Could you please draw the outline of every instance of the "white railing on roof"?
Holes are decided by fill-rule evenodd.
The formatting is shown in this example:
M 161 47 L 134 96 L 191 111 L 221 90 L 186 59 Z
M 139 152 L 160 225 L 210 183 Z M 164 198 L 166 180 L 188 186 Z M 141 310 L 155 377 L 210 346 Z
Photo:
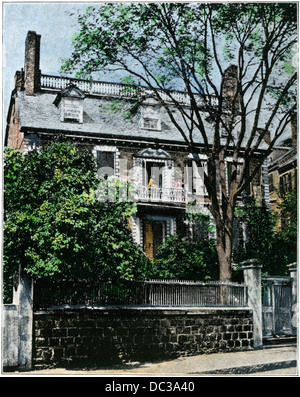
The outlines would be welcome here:
M 138 93 L 146 96 L 151 95 L 152 91 L 144 87 L 138 87 L 115 83 L 96 81 L 92 81 L 49 75 L 45 75 L 41 74 L 41 88 L 55 90 L 61 90 L 66 88 L 72 84 L 77 86 L 82 91 L 90 95 L 109 96 L 114 97 L 131 98 L 135 97 Z M 176 91 L 170 91 L 162 92 L 161 90 L 160 94 L 162 99 L 167 102 L 171 102 L 176 101 L 182 104 L 190 105 L 190 97 L 186 92 Z M 199 106 L 204 105 L 203 99 L 199 95 L 197 103 Z M 217 104 L 216 98 L 212 96 L 209 98 L 213 105 Z

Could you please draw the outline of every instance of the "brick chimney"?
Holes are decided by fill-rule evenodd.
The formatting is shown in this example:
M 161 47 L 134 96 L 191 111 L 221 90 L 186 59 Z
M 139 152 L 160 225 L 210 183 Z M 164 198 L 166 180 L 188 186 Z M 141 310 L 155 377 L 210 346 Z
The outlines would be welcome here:
M 231 65 L 225 70 L 223 80 L 223 93 L 226 105 L 227 105 L 228 109 L 232 109 L 233 105 L 236 110 L 240 109 L 239 108 L 239 101 L 240 103 L 239 94 L 236 99 L 235 97 L 237 90 L 238 71 L 238 67 L 235 65 Z
M 40 87 L 40 77 L 41 73 L 39 68 L 40 66 L 40 43 L 41 35 L 37 35 L 35 31 L 28 31 L 25 43 L 25 90 L 27 95 L 34 95 L 35 92 L 39 91 Z

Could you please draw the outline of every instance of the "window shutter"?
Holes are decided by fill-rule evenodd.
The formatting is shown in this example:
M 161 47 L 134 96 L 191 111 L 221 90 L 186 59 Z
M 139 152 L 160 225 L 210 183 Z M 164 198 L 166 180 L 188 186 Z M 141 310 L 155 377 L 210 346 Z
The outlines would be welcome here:
M 280 177 L 279 190 L 281 196 L 284 196 L 284 182 L 283 177 Z
M 204 173 L 207 173 L 207 165 L 206 161 L 201 161 L 200 163 L 195 161 L 193 161 L 193 167 L 194 183 L 193 181 L 194 187 L 194 191 L 196 195 L 202 196 L 207 194 L 204 182 Z
M 153 259 L 153 233 L 152 224 L 150 223 L 146 223 L 144 227 L 144 250 L 145 254 L 149 259 Z
M 197 162 L 193 161 L 193 181 L 194 191 L 196 195 L 198 195 L 202 194 L 202 180 L 200 174 L 200 170 L 198 165 Z
M 291 173 L 288 173 L 287 178 L 288 176 L 288 183 L 287 192 L 290 192 L 292 189 L 292 177 Z
M 270 174 L 269 177 L 269 186 L 270 192 L 273 192 L 274 188 L 273 175 L 274 174 Z
M 201 163 L 195 161 L 191 159 L 190 158 L 187 162 L 187 164 L 186 173 L 187 177 L 185 177 L 185 183 L 188 187 L 188 192 L 193 194 L 200 195 L 206 195 L 207 193 L 204 182 L 204 173 L 207 173 L 207 165 L 206 161 L 201 161 Z
M 193 190 L 193 161 L 189 159 L 188 158 L 187 163 L 185 175 L 185 185 L 187 186 L 189 194 L 190 193 L 194 193 Z

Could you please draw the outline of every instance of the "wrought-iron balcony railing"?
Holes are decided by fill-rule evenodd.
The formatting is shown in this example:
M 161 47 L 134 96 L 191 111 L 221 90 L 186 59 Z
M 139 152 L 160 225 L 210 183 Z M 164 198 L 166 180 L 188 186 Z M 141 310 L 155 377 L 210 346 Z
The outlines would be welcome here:
M 136 187 L 136 198 L 141 201 L 162 202 L 171 202 L 182 203 L 186 201 L 187 197 L 186 190 L 179 188 L 164 188 L 144 186 L 141 185 Z

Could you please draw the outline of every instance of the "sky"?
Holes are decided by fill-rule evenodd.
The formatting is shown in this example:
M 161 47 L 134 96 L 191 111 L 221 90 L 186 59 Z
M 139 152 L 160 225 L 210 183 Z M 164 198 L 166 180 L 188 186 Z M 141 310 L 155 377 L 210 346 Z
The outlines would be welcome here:
M 41 35 L 40 69 L 43 74 L 59 74 L 60 66 L 63 59 L 69 57 L 72 52 L 72 37 L 78 30 L 78 26 L 76 20 L 76 16 L 84 12 L 89 5 L 99 5 L 100 1 L 96 3 L 87 1 L 49 1 L 41 2 L 29 0 L 25 1 L 7 0 L 2 1 L 2 85 L 3 97 L 2 101 L 3 121 L 3 134 L 5 128 L 7 112 L 11 93 L 14 87 L 14 76 L 16 71 L 24 67 L 25 49 L 25 41 L 28 30 L 32 30 Z M 118 80 L 115 72 L 114 77 L 114 81 Z M 102 79 L 109 81 L 109 78 Z M 129 0 L 121 0 L 125 2 Z
M 41 35 L 40 69 L 43 74 L 58 74 L 62 59 L 71 55 L 72 50 L 71 39 L 74 33 L 78 30 L 78 26 L 76 22 L 76 15 L 85 11 L 88 6 L 96 3 L 81 2 L 8 2 L 2 1 L 2 73 L 3 95 L 3 102 L 2 106 L 4 119 L 6 116 L 11 92 L 14 87 L 14 76 L 16 71 L 24 68 L 25 50 L 25 41 L 28 30 L 32 30 Z

